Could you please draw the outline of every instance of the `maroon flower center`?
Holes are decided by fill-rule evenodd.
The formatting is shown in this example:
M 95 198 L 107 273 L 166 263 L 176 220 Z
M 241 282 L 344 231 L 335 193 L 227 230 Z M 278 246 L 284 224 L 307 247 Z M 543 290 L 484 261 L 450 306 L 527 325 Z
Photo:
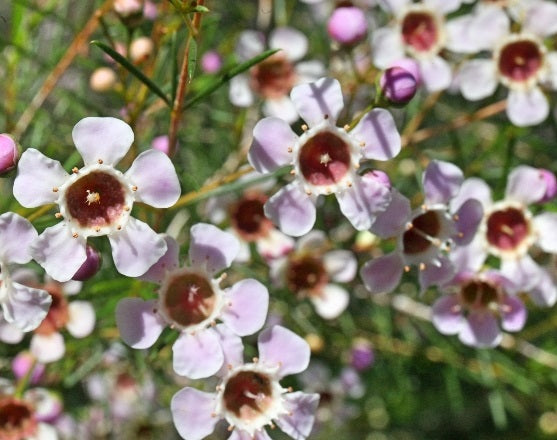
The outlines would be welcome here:
M 270 406 L 272 402 L 272 384 L 270 379 L 265 375 L 257 372 L 249 371 L 241 371 L 236 374 L 227 381 L 223 394 L 225 408 L 237 417 L 246 420 L 254 419 L 265 412 Z
M 215 294 L 211 285 L 208 280 L 204 277 L 194 273 L 186 273 L 173 278 L 166 290 L 164 298 L 164 304 L 168 317 L 178 324 L 185 327 L 197 324 L 208 318 L 213 310 L 215 303 Z
M 510 207 L 502 210 L 495 211 L 488 216 L 487 223 L 487 239 L 489 244 L 501 250 L 506 251 L 515 249 L 528 237 L 530 229 L 529 224 L 522 210 Z
M 11 397 L 0 397 L 0 439 L 5 440 L 22 440 L 35 434 L 37 427 L 37 422 L 33 416 L 33 411 L 30 405 L 18 399 Z
M 403 249 L 404 253 L 412 255 L 421 253 L 427 250 L 432 245 L 432 239 L 436 239 L 441 231 L 441 224 L 437 213 L 433 211 L 428 211 L 412 219 L 412 227 L 403 234 Z
M 46 317 L 35 331 L 37 333 L 43 335 L 49 335 L 63 328 L 69 322 L 69 307 L 66 299 L 59 286 L 52 283 L 43 287 L 51 296 L 52 302 Z
M 402 24 L 402 38 L 406 45 L 410 46 L 415 50 L 419 52 L 427 52 L 433 47 L 434 47 L 438 40 L 438 31 L 435 19 L 429 12 L 409 12 L 404 18 Z
M 307 140 L 300 150 L 299 159 L 300 169 L 303 176 L 308 182 L 314 185 L 330 185 L 339 182 L 347 173 L 350 166 L 351 157 L 349 145 L 337 135 L 327 131 L 319 133 Z
M 247 241 L 254 241 L 267 235 L 269 230 L 272 226 L 272 222 L 264 215 L 264 204 L 266 200 L 265 196 L 258 194 L 250 194 L 245 196 L 231 207 L 230 214 L 232 225 L 243 239 Z
M 478 280 L 473 280 L 468 282 L 461 287 L 460 296 L 463 303 L 468 307 L 483 308 L 487 308 L 489 305 L 498 301 L 498 289 L 490 283 Z
M 277 53 L 268 58 L 262 62 L 253 67 L 250 72 L 251 74 L 250 83 L 253 90 L 266 98 L 279 98 L 288 95 L 296 81 L 296 75 L 293 65 L 286 58 L 283 54 Z
M 535 42 L 528 40 L 522 40 L 509 43 L 504 46 L 500 52 L 498 63 L 499 70 L 502 75 L 513 81 L 525 81 L 536 75 L 543 62 L 543 55 L 539 47 Z
M 328 283 L 328 275 L 324 267 L 322 259 L 311 255 L 303 255 L 299 256 L 292 256 L 287 267 L 286 278 L 287 287 L 292 291 L 296 293 L 300 292 L 305 293 L 319 293 L 322 287 Z
M 67 189 L 66 196 L 66 202 L 69 213 L 82 227 L 99 228 L 108 226 L 119 220 L 125 208 L 125 191 L 120 181 L 114 176 L 106 172 L 100 171 L 93 171 L 78 179 Z

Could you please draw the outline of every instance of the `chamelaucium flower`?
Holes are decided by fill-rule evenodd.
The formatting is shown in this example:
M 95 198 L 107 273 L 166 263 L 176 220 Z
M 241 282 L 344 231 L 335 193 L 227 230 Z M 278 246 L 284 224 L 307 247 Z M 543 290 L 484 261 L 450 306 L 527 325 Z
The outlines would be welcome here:
M 370 228 L 379 212 L 385 211 L 391 198 L 389 189 L 373 173 L 359 174 L 360 161 L 364 159 L 387 160 L 397 155 L 401 148 L 401 140 L 392 115 L 385 109 L 374 109 L 364 115 L 353 129 L 348 132 L 348 126 L 341 128 L 336 126 L 337 118 L 344 105 L 340 83 L 334 78 L 322 78 L 314 82 L 293 87 L 291 98 L 300 116 L 308 124 L 302 126 L 304 133 L 298 137 L 283 119 L 272 117 L 264 118 L 257 123 L 253 131 L 254 137 L 248 156 L 249 163 L 260 173 L 270 173 L 285 165 L 292 166 L 293 181 L 270 198 L 265 205 L 265 213 L 284 233 L 294 236 L 301 236 L 310 231 L 316 220 L 316 199 L 321 195 L 335 194 L 341 210 L 356 229 L 363 230 Z
M 163 239 L 145 223 L 129 215 L 135 201 L 142 202 L 157 208 L 166 208 L 172 206 L 180 196 L 180 185 L 173 164 L 165 154 L 157 150 L 152 149 L 139 154 L 126 173 L 119 172 L 114 166 L 128 151 L 134 139 L 134 135 L 130 126 L 121 120 L 110 117 L 88 117 L 78 122 L 72 132 L 74 142 L 84 161 L 83 168 L 74 168 L 69 175 L 59 162 L 47 157 L 34 148 L 27 149 L 21 156 L 13 189 L 14 197 L 25 207 L 32 208 L 47 204 L 56 203 L 59 208 L 56 217 L 62 219 L 57 225 L 47 228 L 32 245 L 31 255 L 46 271 L 51 277 L 59 281 L 68 281 L 86 260 L 86 241 L 89 236 L 108 236 L 116 269 L 125 276 L 136 277 L 146 272 L 166 251 L 166 245 Z
M 122 339 L 133 348 L 148 348 L 154 344 L 165 327 L 169 326 L 179 331 L 180 335 L 173 346 L 173 362 L 175 373 L 197 379 L 211 376 L 221 368 L 225 359 L 223 344 L 227 338 L 253 334 L 263 326 L 267 313 L 269 298 L 267 288 L 255 279 L 243 279 L 227 289 L 219 287 L 225 275 L 215 278 L 217 273 L 230 266 L 240 248 L 238 241 L 232 234 L 225 232 L 210 224 L 198 223 L 191 228 L 191 242 L 189 250 L 189 264 L 183 267 L 179 266 L 177 242 L 169 236 L 165 236 L 169 250 L 142 278 L 159 284 L 158 299 L 145 301 L 138 298 L 127 298 L 120 301 L 116 309 L 116 320 Z M 216 325 L 218 319 L 224 324 Z
M 278 381 L 285 376 L 302 372 L 308 367 L 310 356 L 310 348 L 306 341 L 291 331 L 281 326 L 274 326 L 261 333 L 258 338 L 259 357 L 248 363 L 243 362 L 243 348 L 240 340 L 229 339 L 225 345 L 226 365 L 219 373 L 221 380 L 214 393 L 203 392 L 194 388 L 186 387 L 174 395 L 171 402 L 171 410 L 174 423 L 181 436 L 187 440 L 200 440 L 211 434 L 219 420 L 224 419 L 229 425 L 228 429 L 232 432 L 228 440 L 271 440 L 265 430 L 265 426 L 275 427 L 275 423 L 285 433 L 296 440 L 305 440 L 311 432 L 320 395 L 314 393 L 292 392 L 292 388 L 283 388 Z

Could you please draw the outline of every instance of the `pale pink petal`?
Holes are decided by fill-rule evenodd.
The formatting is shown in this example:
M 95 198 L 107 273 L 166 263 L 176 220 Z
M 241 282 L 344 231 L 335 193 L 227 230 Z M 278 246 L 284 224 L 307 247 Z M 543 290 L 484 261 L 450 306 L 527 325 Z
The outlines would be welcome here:
M 376 108 L 365 114 L 362 118 L 350 133 L 350 136 L 354 138 L 358 143 L 365 142 L 365 147 L 362 151 L 364 158 L 384 161 L 397 156 L 401 149 L 401 139 L 394 120 L 390 112 L 384 109 Z
M 13 324 L 24 332 L 31 331 L 38 327 L 45 317 L 50 307 L 52 300 L 51 295 L 44 290 L 28 287 L 15 282 L 9 284 L 5 282 L 4 290 L 6 297 L 2 302 L 2 307 L 4 314 L 4 319 L 8 322 Z
M 455 276 L 455 269 L 451 261 L 446 257 L 440 257 L 438 260 L 439 265 L 431 263 L 426 265 L 424 270 L 420 270 L 419 275 L 419 282 L 422 293 L 429 287 L 433 285 L 442 285 L 450 281 Z
M 452 79 L 452 74 L 450 65 L 442 57 L 436 56 L 429 59 L 418 60 L 422 81 L 427 91 L 432 92 L 438 91 L 446 89 L 450 86 Z
M 478 50 L 479 42 L 475 32 L 472 31 L 475 18 L 472 14 L 467 14 L 448 21 L 445 26 L 445 31 L 447 36 L 447 40 L 445 44 L 446 48 L 454 52 L 470 54 L 476 53 Z
M 337 282 L 347 283 L 353 280 L 357 272 L 357 261 L 353 252 L 346 250 L 334 250 L 326 253 L 323 257 L 324 266 L 331 279 Z
M 316 252 L 320 251 L 324 248 L 328 247 L 330 243 L 327 236 L 324 231 L 318 230 L 312 230 L 305 235 L 299 238 L 297 242 L 296 247 L 298 251 L 307 252 Z
M 248 159 L 250 163 L 255 169 L 261 173 L 267 173 L 275 171 L 279 167 L 286 165 L 292 162 L 292 154 L 287 150 L 294 147 L 298 139 L 297 135 L 292 131 L 290 127 L 284 120 L 274 117 L 268 117 L 259 121 L 254 128 L 253 133 L 253 141 L 248 154 Z
M 318 295 L 311 295 L 310 299 L 316 309 L 318 315 L 325 319 L 332 319 L 336 318 L 347 308 L 349 301 L 349 294 L 345 289 L 333 284 L 328 284 L 322 288 Z
M 526 12 L 526 16 L 522 23 L 522 30 L 525 32 L 531 32 L 542 37 L 548 37 L 556 33 L 557 33 L 557 4 L 549 1 L 536 1 L 538 2 L 533 2 Z
M 237 429 L 232 432 L 232 433 L 227 440 L 272 440 L 264 429 L 255 432 L 253 437 L 245 431 L 241 431 Z
M 230 80 L 229 92 L 229 96 L 230 102 L 234 105 L 238 107 L 248 107 L 252 105 L 254 101 L 254 95 L 251 89 L 249 82 L 249 77 L 246 75 L 237 75 Z
M 295 440 L 304 440 L 308 438 L 312 430 L 315 417 L 320 397 L 318 393 L 311 394 L 300 392 L 295 392 L 284 395 L 286 409 L 289 413 L 276 419 L 279 428 Z
M 444 334 L 451 335 L 459 333 L 464 323 L 464 319 L 458 299 L 457 295 L 445 295 L 436 300 L 432 307 L 432 322 L 438 331 Z
M 9 344 L 17 344 L 22 341 L 24 336 L 24 332 L 15 325 L 4 320 L 3 316 L 0 313 L 0 341 Z
M 411 217 L 411 212 L 410 201 L 397 190 L 393 188 L 391 191 L 391 200 L 386 210 L 378 214 L 376 219 L 371 228 L 371 232 L 383 238 L 393 237 L 404 232 L 406 225 Z
M 170 407 L 174 424 L 179 433 L 184 439 L 191 440 L 200 440 L 212 433 L 219 418 L 211 415 L 215 412 L 216 400 L 216 394 L 203 392 L 193 388 L 184 388 L 175 394 L 172 399 Z
M 457 272 L 466 271 L 477 272 L 481 267 L 487 257 L 487 251 L 484 244 L 484 240 L 477 236 L 477 239 L 472 240 L 467 246 L 458 246 L 450 251 L 449 257 L 455 267 Z
M 387 69 L 394 62 L 405 57 L 403 42 L 400 33 L 394 29 L 389 27 L 384 27 L 374 31 L 372 34 L 372 50 L 373 62 L 379 69 Z
M 151 347 L 156 341 L 167 324 L 159 316 L 155 311 L 157 304 L 156 300 L 145 301 L 139 298 L 124 298 L 116 305 L 116 323 L 123 341 L 131 347 L 138 349 L 143 349 Z
M 464 202 L 465 202 L 469 199 L 476 199 L 482 203 L 484 210 L 488 209 L 493 204 L 491 196 L 491 189 L 484 180 L 472 177 L 465 180 L 461 187 L 459 192 L 456 197 L 451 200 L 450 207 L 452 212 L 456 212 Z
M 313 60 L 296 63 L 295 70 L 297 77 L 296 84 L 300 84 L 304 83 L 313 82 L 322 77 L 326 75 L 327 71 L 324 65 L 321 61 Z
M 240 60 L 245 61 L 258 55 L 265 50 L 265 37 L 262 32 L 257 31 L 253 30 L 244 30 L 240 35 L 238 39 L 235 50 L 236 53 L 240 59 Z
M 495 347 L 501 342 L 502 334 L 499 328 L 496 318 L 489 312 L 485 312 L 474 312 L 470 313 L 465 321 L 459 334 L 459 339 L 466 345 L 482 348 Z
M 557 213 L 551 212 L 544 212 L 534 218 L 533 222 L 536 230 L 539 235 L 537 243 L 544 251 L 551 253 L 557 254 Z
M 502 274 L 513 282 L 517 287 L 528 294 L 535 304 L 542 307 L 550 307 L 554 305 L 557 300 L 557 288 L 551 276 L 548 271 L 539 266 L 529 255 L 525 255 L 521 259 L 515 260 L 503 260 L 501 263 L 501 270 Z
M 507 331 L 516 332 L 522 330 L 525 324 L 527 316 L 527 309 L 521 300 L 517 297 L 511 295 L 507 295 L 502 302 L 501 307 L 501 324 L 503 329 Z
M 225 376 L 228 372 L 230 366 L 235 367 L 243 364 L 243 356 L 244 348 L 241 337 L 233 332 L 224 324 L 218 324 L 215 328 L 215 330 L 218 335 L 224 358 L 223 364 L 220 370 L 215 374 L 221 377 Z
M 277 374 L 281 377 L 286 375 L 295 374 L 305 370 L 309 364 L 310 354 L 310 348 L 307 342 L 302 338 L 293 332 L 281 326 L 276 325 L 263 331 L 259 336 L 258 341 L 259 360 L 264 364 L 275 366 L 279 364 L 279 370 Z
M 527 205 L 537 202 L 544 196 L 546 189 L 546 181 L 539 169 L 525 165 L 521 165 L 513 169 L 508 176 L 505 194 L 506 197 L 520 202 Z
M 69 281 L 62 283 L 62 287 L 63 293 L 67 296 L 73 296 L 81 292 L 83 284 L 84 283 L 80 281 L 70 280 Z
M 484 2 L 480 7 L 475 9 L 474 20 L 470 27 L 470 33 L 475 35 L 477 52 L 481 50 L 493 50 L 499 43 L 503 39 L 510 33 L 511 27 L 511 20 L 505 11 L 497 5 L 489 5 Z
M 129 170 L 124 174 L 130 184 L 138 187 L 134 194 L 135 200 L 142 202 L 157 208 L 168 208 L 175 204 L 181 194 L 180 184 L 174 166 L 168 156 L 159 150 L 151 149 L 137 156 Z
M 265 321 L 267 314 L 269 299 L 268 289 L 256 279 L 245 279 L 234 284 L 230 289 L 226 291 L 226 305 L 222 312 L 221 319 L 230 329 L 240 336 L 246 336 L 254 333 L 261 329 Z
M 302 58 L 307 53 L 308 47 L 308 39 L 303 33 L 295 29 L 288 27 L 279 27 L 272 30 L 269 37 L 269 47 L 273 49 L 281 49 L 290 61 L 296 61 Z
M 221 346 L 219 334 L 211 328 L 208 328 L 198 331 L 194 334 L 182 333 L 173 345 L 173 367 L 175 372 L 180 375 L 185 376 L 191 379 L 199 379 L 211 376 L 218 372 L 222 366 L 224 361 L 224 357 L 223 350 Z
M 165 240 L 155 232 L 145 223 L 130 216 L 127 223 L 120 231 L 111 233 L 108 237 L 111 244 L 113 260 L 117 270 L 122 274 L 131 277 L 137 277 L 144 274 L 149 268 L 163 256 L 167 249 Z
M 284 187 L 275 194 L 265 203 L 264 208 L 265 215 L 284 233 L 291 236 L 301 236 L 310 231 L 314 224 L 316 219 L 316 210 L 315 205 L 311 197 L 309 196 L 295 182 Z
M 141 274 L 140 279 L 161 284 L 167 272 L 176 269 L 179 264 L 179 247 L 175 239 L 168 235 L 162 233 L 162 237 L 166 243 L 167 247 L 165 254 L 142 275 Z
M 79 121 L 74 127 L 72 131 L 72 137 L 76 146 L 84 161 L 85 165 L 96 163 L 100 160 L 107 165 L 113 165 L 120 161 L 128 151 L 134 140 L 134 134 L 130 126 L 122 120 L 110 117 L 88 117 Z
M 391 12 L 392 14 L 396 15 L 400 13 L 405 10 L 405 8 L 408 4 L 412 3 L 412 0 L 378 0 L 378 4 L 382 7 L 387 11 Z
M 271 259 L 278 258 L 285 255 L 294 248 L 294 241 L 292 238 L 273 228 L 271 229 L 266 237 L 259 239 L 256 243 L 257 251 L 264 259 Z
M 465 98 L 472 101 L 476 101 L 487 97 L 493 95 L 498 85 L 496 66 L 492 60 L 477 59 L 465 62 L 458 72 L 456 81 L 460 87 L 461 92 Z
M 48 335 L 34 334 L 31 339 L 30 344 L 30 351 L 40 363 L 47 363 L 54 362 L 61 359 L 64 355 L 65 351 L 65 345 L 64 340 L 61 334 L 57 332 L 55 332 Z
M 484 211 L 481 202 L 475 199 L 469 199 L 462 204 L 454 216 L 455 220 L 455 224 L 458 232 L 458 236 L 454 238 L 456 244 L 460 246 L 467 245 L 474 239 L 477 229 L 483 218 Z
M 361 269 L 360 275 L 367 289 L 372 293 L 391 292 L 397 287 L 400 282 L 402 276 L 404 265 L 402 258 L 398 253 L 394 252 L 368 261 Z
M 17 214 L 10 212 L 0 215 L 0 260 L 6 262 L 24 264 L 31 260 L 30 245 L 38 236 L 37 232 L 29 221 Z
M 435 11 L 442 14 L 448 14 L 457 10 L 461 5 L 461 0 L 424 0 L 423 3 L 428 6 Z
M 69 176 L 58 161 L 53 160 L 47 157 L 37 150 L 30 148 L 23 153 L 18 163 L 18 173 L 13 185 L 13 194 L 17 201 L 24 207 L 30 208 L 53 203 L 58 199 L 58 193 L 52 190 L 61 186 Z
M 31 247 L 31 252 L 34 258 L 46 271 L 52 278 L 58 281 L 63 282 L 70 280 L 86 259 L 86 239 L 80 236 L 74 238 L 68 224 L 63 221 L 56 225 L 48 228 L 41 234 Z
M 423 185 L 425 196 L 425 203 L 429 205 L 440 204 L 447 205 L 449 202 L 459 191 L 464 179 L 463 174 L 460 168 L 453 164 L 448 162 L 436 160 L 432 160 L 428 165 L 423 175 Z
M 372 173 L 367 173 L 360 177 L 355 179 L 351 187 L 340 193 L 336 193 L 336 197 L 341 211 L 353 226 L 356 230 L 365 230 L 370 228 L 376 219 L 376 217 L 388 207 L 391 199 L 391 193 L 389 189 L 372 176 Z
M 294 87 L 291 92 L 290 96 L 301 118 L 311 127 L 327 119 L 333 124 L 336 122 L 338 116 L 344 105 L 342 92 L 340 84 L 336 79 L 324 77 L 312 83 L 301 84 Z
M 91 303 L 87 301 L 73 301 L 68 305 L 69 313 L 69 320 L 66 327 L 70 334 L 76 338 L 83 338 L 89 335 L 93 331 L 95 324 L 95 311 Z
M 295 107 L 291 99 L 287 96 L 282 96 L 282 97 L 271 99 L 266 99 L 263 105 L 263 112 L 266 116 L 279 118 L 290 124 L 294 123 L 298 120 L 299 116 Z
M 239 252 L 240 248 L 239 241 L 233 234 L 223 231 L 212 224 L 199 223 L 192 226 L 190 234 L 189 262 L 192 266 L 205 268 L 211 275 L 229 267 Z
M 549 103 L 547 98 L 539 87 L 535 87 L 526 91 L 518 90 L 510 90 L 507 101 L 507 115 L 512 123 L 517 126 L 531 126 L 536 125 L 544 121 L 549 114 Z

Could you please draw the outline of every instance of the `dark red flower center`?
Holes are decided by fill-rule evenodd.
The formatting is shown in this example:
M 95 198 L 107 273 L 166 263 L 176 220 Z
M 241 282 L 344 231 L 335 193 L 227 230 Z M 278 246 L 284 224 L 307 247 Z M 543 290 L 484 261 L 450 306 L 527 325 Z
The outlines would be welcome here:
M 236 203 L 232 205 L 230 212 L 231 221 L 232 225 L 243 239 L 247 241 L 254 241 L 267 235 L 269 230 L 272 226 L 272 222 L 264 215 L 264 204 L 267 198 L 260 194 L 248 194 Z
M 298 255 L 290 258 L 287 268 L 286 277 L 286 282 L 287 286 L 292 292 L 299 293 L 318 293 L 323 286 L 327 284 L 328 280 L 328 275 L 323 263 L 323 259 L 310 255 Z
M 111 225 L 119 220 L 125 208 L 125 198 L 126 192 L 119 179 L 111 174 L 101 171 L 93 171 L 78 179 L 67 189 L 66 196 L 66 202 L 69 213 L 82 227 L 96 228 L 100 228 Z
M 178 324 L 185 327 L 197 324 L 208 318 L 214 309 L 215 301 L 215 294 L 209 281 L 203 276 L 193 273 L 187 273 L 177 276 L 171 280 L 164 294 L 164 304 L 166 311 L 168 317 Z
M 347 173 L 349 169 L 351 160 L 350 149 L 349 145 L 337 135 L 327 131 L 322 131 L 307 140 L 301 148 L 299 155 L 299 159 L 300 169 L 303 176 L 308 182 L 314 185 L 330 185 L 339 182 Z
M 529 223 L 522 210 L 510 207 L 505 209 L 495 211 L 490 214 L 487 220 L 487 239 L 490 245 L 504 251 L 509 251 L 515 249 L 528 237 L 530 230 Z
M 37 333 L 43 335 L 48 335 L 65 327 L 69 320 L 69 305 L 64 295 L 61 290 L 59 285 L 52 283 L 42 286 L 51 296 L 52 302 L 46 317 L 35 331 Z
M 489 305 L 498 301 L 498 289 L 489 282 L 477 280 L 472 280 L 463 285 L 460 292 L 461 300 L 466 306 L 479 308 L 487 308 Z
M 296 76 L 294 67 L 282 53 L 276 53 L 252 68 L 250 72 L 251 74 L 250 83 L 253 90 L 266 98 L 279 98 L 288 95 L 296 81 Z
M 509 43 L 504 46 L 500 52 L 498 63 L 499 70 L 502 75 L 513 81 L 525 81 L 536 75 L 543 62 L 543 55 L 539 47 L 535 42 L 528 40 L 522 40 Z
M 436 20 L 430 13 L 423 11 L 415 11 L 407 13 L 402 22 L 402 38 L 406 45 L 410 46 L 415 50 L 419 52 L 427 52 L 433 47 L 434 47 L 438 40 L 438 32 Z
M 441 223 L 437 213 L 434 211 L 430 210 L 418 216 L 412 220 L 412 227 L 403 234 L 403 249 L 404 253 L 412 255 L 421 253 L 427 250 L 432 244 L 432 239 L 436 239 L 441 231 Z
M 23 401 L 12 397 L 7 396 L 5 397 L 0 397 L 0 439 L 5 440 L 22 440 L 35 434 L 37 427 L 37 422 L 33 415 L 33 411 L 30 405 Z
M 223 394 L 224 404 L 227 410 L 231 412 L 236 416 L 245 420 L 254 419 L 267 410 L 272 402 L 272 383 L 268 376 L 254 371 L 241 371 L 234 375 L 227 382 Z

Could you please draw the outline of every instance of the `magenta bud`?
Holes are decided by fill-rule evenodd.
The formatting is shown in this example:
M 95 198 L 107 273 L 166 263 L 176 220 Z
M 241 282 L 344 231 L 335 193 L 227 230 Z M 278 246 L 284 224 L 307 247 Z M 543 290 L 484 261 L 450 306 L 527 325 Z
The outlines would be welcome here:
M 7 173 L 16 167 L 19 156 L 19 152 L 18 145 L 10 135 L 6 134 L 0 134 L 0 175 Z
M 351 352 L 351 356 L 350 363 L 352 367 L 359 371 L 365 370 L 373 364 L 374 360 L 374 353 L 371 345 L 368 341 L 361 339 L 363 340 L 357 340 L 353 345 Z
M 350 6 L 336 8 L 329 19 L 327 26 L 327 30 L 330 37 L 335 41 L 343 45 L 350 46 L 358 43 L 364 39 L 367 33 L 368 27 L 364 12 L 358 8 Z
M 379 183 L 389 188 L 391 188 L 391 182 L 389 177 L 385 172 L 378 170 L 373 170 L 366 173 L 366 175 L 370 175 Z
M 215 51 L 209 51 L 204 53 L 201 59 L 201 66 L 202 70 L 206 73 L 213 73 L 218 72 L 222 64 L 222 60 L 219 54 Z
M 169 154 L 169 139 L 167 135 L 161 135 L 156 137 L 152 140 L 151 147 L 154 149 L 161 151 L 167 155 Z
M 102 261 L 100 253 L 91 245 L 87 244 L 86 247 L 86 260 L 77 271 L 72 278 L 73 280 L 80 281 L 84 281 L 90 278 L 96 274 L 100 268 Z
M 144 6 L 143 9 L 143 13 L 144 17 L 148 20 L 153 21 L 158 17 L 158 11 L 157 6 L 154 2 L 149 0 L 145 0 Z
M 546 190 L 544 196 L 537 203 L 545 203 L 553 199 L 557 194 L 557 180 L 555 174 L 550 171 L 546 169 L 540 168 L 539 170 L 541 174 L 546 185 Z
M 418 87 L 418 82 L 415 76 L 410 71 L 398 66 L 388 68 L 384 71 L 380 79 L 380 85 L 382 93 L 387 100 L 395 104 L 407 104 L 414 96 Z
M 30 369 L 33 368 L 29 379 L 30 383 L 34 385 L 40 382 L 44 374 L 45 369 L 45 365 L 37 362 L 34 357 L 30 352 L 23 351 L 16 355 L 12 362 L 12 370 L 15 376 L 18 380 L 24 377 L 28 374 Z

